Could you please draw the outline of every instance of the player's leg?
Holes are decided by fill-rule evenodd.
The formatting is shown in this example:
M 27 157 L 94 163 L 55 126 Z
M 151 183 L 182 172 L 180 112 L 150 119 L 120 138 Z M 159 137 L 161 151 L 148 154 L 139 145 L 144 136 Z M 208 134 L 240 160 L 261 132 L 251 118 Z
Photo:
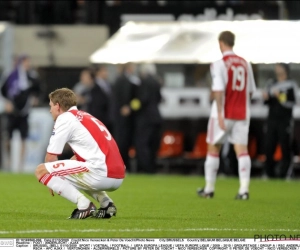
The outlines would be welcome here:
M 208 127 L 207 138 L 206 140 L 208 145 L 208 149 L 204 165 L 205 183 L 205 188 L 200 188 L 196 191 L 200 197 L 208 198 L 212 198 L 214 194 L 215 186 L 216 179 L 219 167 L 220 160 L 219 155 L 220 149 L 225 137 L 226 133 L 225 131 L 219 128 L 218 121 L 214 118 L 210 118 L 208 123 Z
M 236 199 L 248 199 L 249 197 L 250 173 L 251 175 L 251 161 L 250 157 L 248 153 L 248 140 L 249 122 L 248 120 L 244 120 L 242 121 L 238 121 L 234 124 L 233 128 L 229 137 L 229 141 L 231 141 L 234 145 L 235 152 L 238 160 L 238 168 L 240 185 L 238 193 L 236 197 Z
M 213 193 L 215 189 L 215 184 L 218 171 L 220 162 L 219 154 L 221 146 L 220 144 L 216 145 L 208 144 L 208 150 L 206 158 L 204 165 L 205 175 L 205 180 L 206 182 L 204 190 L 205 193 Z
M 100 206 L 100 207 L 104 207 L 108 206 L 108 205 L 110 202 L 113 203 L 113 200 L 109 197 L 105 191 L 98 191 L 88 190 L 84 190 L 85 193 L 92 197 L 99 202 Z
M 69 180 L 65 179 L 68 175 L 69 178 L 71 174 L 75 176 L 78 175 L 79 179 L 89 170 L 85 167 L 81 165 L 84 163 L 71 160 L 66 160 L 62 161 L 58 161 L 41 164 L 37 167 L 35 174 L 37 178 L 41 183 L 49 188 L 59 195 L 67 199 L 73 203 L 77 205 L 77 209 L 75 209 L 70 218 L 82 219 L 86 218 L 92 215 L 96 210 L 95 205 L 81 193 L 75 185 L 72 185 Z
M 84 190 L 85 193 L 92 197 L 100 203 L 100 206 L 96 213 L 95 212 L 94 217 L 99 218 L 111 218 L 112 216 L 116 216 L 117 212 L 117 209 L 113 201 L 107 194 L 105 191 L 98 191 Z
M 83 191 L 85 192 L 99 202 L 100 206 L 100 207 L 97 211 L 94 216 L 98 218 L 111 218 L 111 217 L 116 215 L 117 211 L 117 209 L 113 201 L 108 195 L 105 191 L 114 191 L 120 187 L 123 181 L 123 179 L 117 179 L 99 176 L 98 176 L 91 171 L 91 172 L 87 173 L 84 178 L 84 182 L 89 183 L 90 189 Z
M 234 146 L 238 161 L 238 168 L 240 185 L 238 193 L 236 197 L 236 199 L 248 199 L 249 197 L 249 187 L 250 183 L 251 167 L 251 160 L 248 151 L 247 145 L 235 144 Z

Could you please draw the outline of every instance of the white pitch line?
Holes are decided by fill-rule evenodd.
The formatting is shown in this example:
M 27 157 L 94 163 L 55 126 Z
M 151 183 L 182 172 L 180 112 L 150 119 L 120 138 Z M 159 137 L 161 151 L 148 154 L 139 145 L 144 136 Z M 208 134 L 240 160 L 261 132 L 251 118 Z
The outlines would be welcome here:
M 0 234 L 4 235 L 7 234 L 30 234 L 35 233 L 33 234 L 44 233 L 59 233 L 80 232 L 164 232 L 162 231 L 170 232 L 174 232 L 195 231 L 229 231 L 258 232 L 262 232 L 260 231 L 267 232 L 279 232 L 277 231 L 284 232 L 300 232 L 300 229 L 244 229 L 222 228 L 197 228 L 175 229 L 154 229 L 156 228 L 150 229 L 141 229 L 136 228 L 132 229 L 80 229 L 66 230 L 62 229 L 52 230 L 31 230 L 9 231 L 0 231 Z

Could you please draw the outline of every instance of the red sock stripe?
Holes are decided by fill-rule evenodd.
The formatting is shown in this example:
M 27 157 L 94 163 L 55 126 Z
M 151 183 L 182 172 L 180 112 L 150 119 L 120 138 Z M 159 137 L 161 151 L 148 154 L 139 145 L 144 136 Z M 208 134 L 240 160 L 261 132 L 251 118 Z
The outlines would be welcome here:
M 237 156 L 239 157 L 248 156 L 250 155 L 246 152 L 245 153 L 241 153 L 241 154 Z
M 50 174 L 46 174 L 40 178 L 39 181 L 40 182 L 46 186 L 53 176 Z
M 207 155 L 211 157 L 219 158 L 219 154 L 213 153 L 208 153 Z

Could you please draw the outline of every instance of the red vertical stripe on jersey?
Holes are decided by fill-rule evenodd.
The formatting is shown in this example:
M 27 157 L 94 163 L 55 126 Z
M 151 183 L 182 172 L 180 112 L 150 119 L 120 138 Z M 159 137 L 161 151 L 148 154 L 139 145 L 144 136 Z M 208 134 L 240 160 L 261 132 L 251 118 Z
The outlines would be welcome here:
M 113 178 L 117 178 L 121 179 L 125 177 L 125 167 L 117 145 L 112 136 L 110 141 L 104 137 L 107 136 L 106 131 L 101 131 L 98 125 L 92 119 L 96 119 L 88 113 L 82 111 L 76 110 L 69 110 L 72 114 L 79 117 L 79 120 L 82 124 L 89 132 L 96 142 L 101 151 L 103 152 L 106 157 L 107 177 Z M 98 120 L 99 124 L 104 125 L 103 123 Z
M 230 119 L 242 120 L 246 119 L 247 101 L 248 70 L 247 63 L 244 59 L 238 56 L 233 54 L 234 55 L 227 55 L 223 57 L 223 60 L 227 69 L 228 81 L 226 86 L 225 95 L 224 114 L 225 118 Z

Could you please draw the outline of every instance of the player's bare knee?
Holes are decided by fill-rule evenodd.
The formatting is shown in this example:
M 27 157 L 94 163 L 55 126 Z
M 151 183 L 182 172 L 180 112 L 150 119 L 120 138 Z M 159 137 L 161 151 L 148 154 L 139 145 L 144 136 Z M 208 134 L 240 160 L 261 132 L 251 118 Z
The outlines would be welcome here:
M 38 180 L 46 174 L 49 173 L 44 164 L 40 164 L 40 166 L 39 164 L 35 171 L 35 174 Z
M 208 153 L 211 154 L 219 154 L 221 146 L 222 145 L 218 145 L 208 144 Z
M 234 149 L 236 153 L 237 157 L 238 156 L 242 154 L 248 154 L 248 149 L 247 145 L 243 145 L 237 144 L 239 145 L 234 145 Z

